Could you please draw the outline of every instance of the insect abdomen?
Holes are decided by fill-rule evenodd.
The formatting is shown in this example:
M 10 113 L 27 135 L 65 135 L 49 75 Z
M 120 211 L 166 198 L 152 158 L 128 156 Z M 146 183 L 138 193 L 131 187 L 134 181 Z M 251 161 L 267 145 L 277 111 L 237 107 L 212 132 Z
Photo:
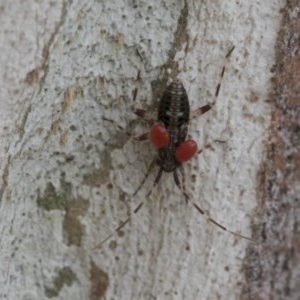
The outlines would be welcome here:
M 187 128 L 189 120 L 189 115 L 190 111 L 188 99 L 186 91 L 182 83 L 177 79 L 169 85 L 163 95 L 159 104 L 158 113 L 158 122 L 162 122 L 170 133 L 172 135 L 178 135 L 174 144 L 178 144 L 185 140 L 187 133 Z

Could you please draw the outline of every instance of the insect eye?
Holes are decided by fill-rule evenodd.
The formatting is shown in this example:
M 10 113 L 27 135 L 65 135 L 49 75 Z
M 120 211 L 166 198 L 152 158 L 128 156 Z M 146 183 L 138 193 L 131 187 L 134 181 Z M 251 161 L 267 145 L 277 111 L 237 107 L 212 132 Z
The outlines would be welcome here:
M 189 160 L 195 155 L 198 149 L 196 142 L 193 140 L 186 140 L 178 146 L 175 152 L 175 157 L 177 161 L 181 163 Z
M 153 146 L 158 149 L 167 147 L 169 143 L 169 134 L 167 130 L 164 125 L 160 124 L 157 124 L 153 126 L 150 131 L 150 140 Z

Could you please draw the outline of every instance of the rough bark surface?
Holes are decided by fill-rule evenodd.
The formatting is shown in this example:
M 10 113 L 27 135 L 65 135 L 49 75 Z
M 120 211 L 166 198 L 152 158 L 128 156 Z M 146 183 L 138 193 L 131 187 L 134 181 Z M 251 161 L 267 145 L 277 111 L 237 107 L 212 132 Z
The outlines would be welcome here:
M 270 101 L 272 66 L 275 60 L 275 45 L 281 19 L 282 0 L 264 1 L 269 3 L 226 1 L 90 1 L 38 2 L 30 0 L 25 3 L 5 3 L 0 8 L 0 74 L 1 78 L 0 119 L 1 181 L 0 192 L 0 299 L 176 299 L 258 299 L 280 298 L 285 292 L 275 294 L 256 287 L 264 283 L 253 280 L 252 266 L 257 266 L 256 255 L 264 262 L 260 251 L 266 235 L 273 241 L 279 238 L 266 233 L 274 229 L 267 221 L 267 213 L 254 210 L 262 206 L 261 170 L 265 167 L 264 151 L 271 119 L 275 121 L 274 102 Z M 214 108 L 202 117 L 191 122 L 189 132 L 201 148 L 212 141 L 221 140 L 184 166 L 187 191 L 193 199 L 215 219 L 231 230 L 259 238 L 256 245 L 225 232 L 208 222 L 192 207 L 186 204 L 172 177 L 165 174 L 149 199 L 145 199 L 156 175 L 156 168 L 136 196 L 132 195 L 146 173 L 155 153 L 148 142 L 137 142 L 128 133 L 134 136 L 145 132 L 150 126 L 132 113 L 132 106 L 153 111 L 170 77 L 179 76 L 187 89 L 192 110 L 212 101 L 226 53 L 232 46 L 236 47 L 227 66 L 219 97 Z M 142 200 L 148 200 L 143 208 L 122 231 L 99 249 L 94 249 Z M 103 116 L 115 120 L 123 129 L 103 120 Z M 138 97 L 133 104 L 132 91 L 138 86 Z M 272 203 L 267 196 L 264 203 Z M 296 271 L 286 273 L 296 276 Z
M 286 5 L 282 11 L 283 16 L 276 44 L 276 58 L 274 66 L 273 90 L 270 97 L 270 102 L 272 107 L 271 120 L 267 150 L 266 162 L 262 165 L 260 177 L 261 187 L 259 196 L 262 200 L 259 204 L 257 210 L 261 217 L 261 225 L 259 232 L 257 246 L 249 250 L 250 255 L 245 268 L 249 283 L 245 289 L 250 294 L 252 299 L 300 299 L 300 54 L 299 50 L 300 46 L 300 8 L 299 1 L 287 1 Z

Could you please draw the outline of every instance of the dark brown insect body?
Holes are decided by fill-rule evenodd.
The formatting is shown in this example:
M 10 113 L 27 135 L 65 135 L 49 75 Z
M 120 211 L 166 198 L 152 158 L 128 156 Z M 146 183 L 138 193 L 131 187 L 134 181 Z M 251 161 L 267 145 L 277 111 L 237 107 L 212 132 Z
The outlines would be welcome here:
M 160 101 L 158 109 L 158 123 L 159 123 L 164 125 L 169 135 L 169 142 L 168 146 L 164 148 L 158 149 L 158 156 L 157 163 L 163 171 L 168 172 L 173 172 L 181 163 L 176 160 L 175 156 L 175 152 L 177 148 L 181 143 L 185 141 L 187 135 L 188 129 L 190 110 L 187 93 L 183 85 L 179 80 L 174 80 L 166 89 Z
M 163 172 L 173 172 L 174 179 L 177 186 L 180 186 L 180 182 L 176 170 L 184 162 L 191 159 L 197 153 L 197 145 L 195 141 L 191 140 L 186 140 L 190 113 L 188 98 L 185 88 L 178 78 L 167 87 L 159 103 L 157 123 L 150 129 L 150 141 L 158 151 L 156 163 L 160 168 L 154 183 L 156 184 L 160 179 Z

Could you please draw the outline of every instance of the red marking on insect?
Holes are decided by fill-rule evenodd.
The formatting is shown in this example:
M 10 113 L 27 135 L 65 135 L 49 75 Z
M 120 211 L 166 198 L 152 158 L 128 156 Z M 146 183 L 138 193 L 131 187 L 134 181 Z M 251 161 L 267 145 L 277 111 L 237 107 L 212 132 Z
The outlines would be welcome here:
M 153 146 L 158 149 L 167 147 L 170 141 L 169 134 L 165 126 L 161 124 L 157 124 L 153 126 L 150 131 L 150 140 Z
M 194 157 L 198 150 L 198 148 L 197 143 L 193 140 L 186 140 L 178 146 L 175 152 L 175 157 L 177 161 L 181 163 L 189 160 Z
M 169 144 L 170 140 L 169 134 L 165 126 L 161 124 L 156 124 L 151 128 L 150 133 L 150 140 L 153 146 L 158 149 L 166 148 Z M 187 140 L 183 142 L 176 148 L 175 153 L 175 157 L 178 162 L 181 163 L 185 162 L 189 160 L 193 157 L 194 157 L 198 150 L 197 143 L 193 140 Z

